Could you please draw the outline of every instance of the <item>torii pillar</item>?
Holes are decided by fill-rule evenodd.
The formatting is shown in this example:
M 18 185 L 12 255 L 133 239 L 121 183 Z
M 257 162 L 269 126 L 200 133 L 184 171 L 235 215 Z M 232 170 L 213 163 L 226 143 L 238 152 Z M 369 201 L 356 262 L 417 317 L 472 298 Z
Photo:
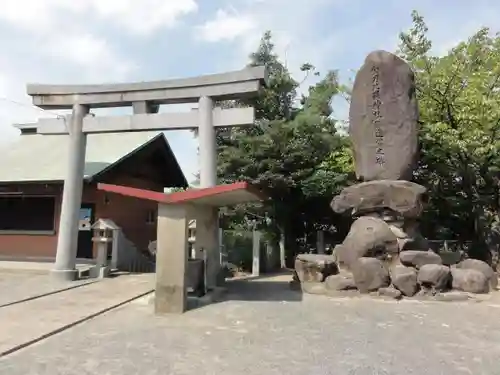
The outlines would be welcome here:
M 189 256 L 188 251 L 188 224 L 191 216 L 208 218 L 203 224 L 208 223 L 211 228 L 214 224 L 211 215 L 220 207 L 237 204 L 259 201 L 266 199 L 262 193 L 247 183 L 237 183 L 168 194 L 127 187 L 107 184 L 98 184 L 98 189 L 111 193 L 115 193 L 140 199 L 152 200 L 158 202 L 156 270 L 155 301 L 155 314 L 174 313 L 184 313 L 187 309 L 187 269 Z M 218 269 L 219 260 L 208 257 L 207 262 L 207 278 L 216 277 L 211 272 Z M 210 244 L 207 238 L 205 244 Z M 197 233 L 199 227 L 197 222 Z

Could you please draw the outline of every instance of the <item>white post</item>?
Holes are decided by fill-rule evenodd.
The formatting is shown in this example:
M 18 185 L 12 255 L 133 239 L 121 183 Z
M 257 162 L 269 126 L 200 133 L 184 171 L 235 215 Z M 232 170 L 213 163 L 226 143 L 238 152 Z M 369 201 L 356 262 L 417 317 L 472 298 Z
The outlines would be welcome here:
M 322 230 L 318 230 L 317 233 L 317 253 L 320 254 L 324 254 L 325 252 L 324 233 Z
M 52 271 L 53 275 L 64 280 L 74 280 L 77 278 L 76 261 L 78 238 L 78 223 L 82 197 L 86 146 L 86 136 L 82 131 L 84 117 L 88 112 L 88 107 L 78 104 L 74 104 L 71 119 L 69 126 L 69 145 L 66 175 L 63 192 L 59 226 L 59 233 L 58 237 L 56 259 L 54 267 Z
M 262 234 L 258 231 L 254 229 L 252 234 L 252 245 L 253 255 L 252 272 L 252 276 L 259 276 L 260 274 L 260 236 Z
M 224 262 L 227 254 L 225 253 L 223 245 L 223 229 L 221 228 L 219 228 L 218 232 L 219 236 L 218 237 L 218 241 L 220 257 L 220 264 L 222 265 Z
M 286 268 L 285 245 L 285 235 L 284 228 L 280 233 L 279 247 L 280 249 L 280 267 L 281 269 L 285 269 Z

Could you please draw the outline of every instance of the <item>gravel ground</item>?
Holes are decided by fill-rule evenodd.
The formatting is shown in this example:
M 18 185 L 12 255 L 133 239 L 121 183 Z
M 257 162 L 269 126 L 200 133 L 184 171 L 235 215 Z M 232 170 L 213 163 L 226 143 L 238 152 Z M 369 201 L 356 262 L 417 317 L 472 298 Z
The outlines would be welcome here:
M 231 287 L 226 301 L 191 311 L 181 316 L 152 316 L 152 307 L 143 301 L 134 302 L 6 357 L 0 361 L 0 374 L 17 375 L 35 374 L 40 375 L 73 374 L 140 375 L 159 374 L 191 375 L 204 374 L 231 375 L 240 374 L 255 375 L 358 374 L 451 374 L 485 374 L 500 375 L 500 303 L 495 303 L 496 297 L 484 302 L 451 302 L 387 301 L 368 298 L 331 298 L 301 294 L 287 290 L 287 283 L 278 278 L 269 280 L 239 281 Z

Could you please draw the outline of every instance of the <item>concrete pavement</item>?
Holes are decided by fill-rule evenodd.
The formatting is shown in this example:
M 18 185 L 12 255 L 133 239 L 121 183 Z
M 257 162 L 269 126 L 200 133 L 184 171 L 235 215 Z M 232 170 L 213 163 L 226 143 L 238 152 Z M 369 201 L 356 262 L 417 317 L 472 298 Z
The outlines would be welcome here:
M 356 374 L 363 375 L 382 374 L 399 375 L 428 373 L 434 375 L 479 374 L 500 375 L 500 322 L 497 316 L 500 312 L 500 299 L 498 294 L 483 302 L 451 302 L 391 301 L 369 298 L 329 298 L 321 296 L 306 295 L 288 290 L 287 283 L 289 277 L 276 277 L 268 279 L 264 278 L 230 284 L 226 301 L 190 311 L 183 315 L 153 316 L 152 306 L 138 300 L 0 359 L 0 374 L 23 374 L 52 375 L 61 374 L 154 375 L 234 374 L 263 375 Z
M 81 322 L 109 309 L 150 292 L 153 287 L 153 275 L 127 275 L 127 276 L 104 280 L 28 301 L 7 306 L 0 307 L 0 357 L 19 349 Z

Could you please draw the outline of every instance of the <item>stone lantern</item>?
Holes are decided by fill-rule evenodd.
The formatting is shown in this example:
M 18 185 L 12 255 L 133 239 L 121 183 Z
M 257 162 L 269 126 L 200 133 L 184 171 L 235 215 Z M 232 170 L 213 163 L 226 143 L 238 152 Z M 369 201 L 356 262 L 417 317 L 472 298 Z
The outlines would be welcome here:
M 110 272 L 110 268 L 108 262 L 108 249 L 113 240 L 115 231 L 120 229 L 111 219 L 98 219 L 92 226 L 93 236 L 92 241 L 96 243 L 97 247 L 97 251 L 96 266 L 91 269 L 91 277 L 103 278 L 108 276 Z

